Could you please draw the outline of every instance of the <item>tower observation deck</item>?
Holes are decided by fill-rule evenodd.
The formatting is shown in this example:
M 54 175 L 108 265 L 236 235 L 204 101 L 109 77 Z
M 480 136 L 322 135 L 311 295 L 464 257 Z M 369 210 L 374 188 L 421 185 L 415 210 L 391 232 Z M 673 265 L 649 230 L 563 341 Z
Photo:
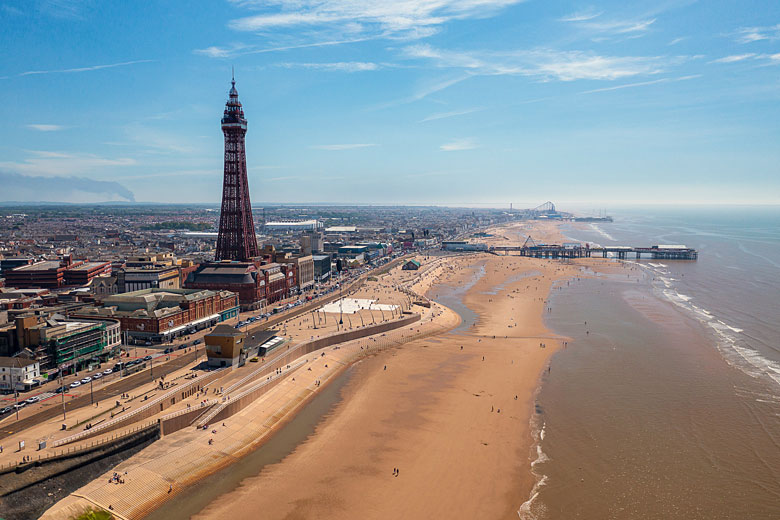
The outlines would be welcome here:
M 244 261 L 259 255 L 252 214 L 247 175 L 245 140 L 247 125 L 242 106 L 238 99 L 238 94 L 233 77 L 231 87 L 221 123 L 225 143 L 224 152 L 224 165 L 223 192 L 215 260 L 233 260 Z

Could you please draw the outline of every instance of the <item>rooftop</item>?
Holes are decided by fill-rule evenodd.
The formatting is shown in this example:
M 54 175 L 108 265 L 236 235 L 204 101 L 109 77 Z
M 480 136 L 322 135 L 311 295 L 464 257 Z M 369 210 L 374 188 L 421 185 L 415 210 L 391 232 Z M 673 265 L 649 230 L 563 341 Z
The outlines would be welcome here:
M 62 267 L 59 260 L 53 260 L 51 261 L 44 261 L 38 262 L 33 264 L 20 266 L 12 270 L 14 272 L 29 271 L 50 270 L 54 269 L 58 269 Z
M 12 368 L 25 367 L 37 363 L 37 361 L 30 359 L 18 357 L 0 357 L 0 367 Z
M 78 266 L 70 269 L 70 270 L 81 271 L 86 271 L 97 268 L 103 267 L 111 264 L 108 262 L 86 262 Z

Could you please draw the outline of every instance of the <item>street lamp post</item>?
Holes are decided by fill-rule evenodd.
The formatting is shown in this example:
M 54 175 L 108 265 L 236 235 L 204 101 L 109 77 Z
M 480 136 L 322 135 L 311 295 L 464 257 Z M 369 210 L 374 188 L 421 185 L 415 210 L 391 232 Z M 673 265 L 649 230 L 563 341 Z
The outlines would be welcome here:
M 64 400 L 65 395 L 65 392 L 63 383 L 63 379 L 62 368 L 60 364 L 59 369 L 60 387 L 60 391 L 62 399 L 63 421 L 67 420 L 66 419 L 65 398 Z
M 14 382 L 15 398 L 15 402 L 16 420 L 18 421 L 19 419 L 18 392 L 17 384 L 18 383 Z M 19 374 L 21 374 L 21 372 L 22 368 L 20 363 L 18 357 L 16 357 L 16 362 L 19 369 Z
M 342 289 L 341 284 L 339 284 L 339 293 L 340 313 L 340 317 L 339 324 L 343 326 L 343 308 Z
M 90 390 L 91 404 L 94 404 L 93 387 L 93 378 L 90 378 Z

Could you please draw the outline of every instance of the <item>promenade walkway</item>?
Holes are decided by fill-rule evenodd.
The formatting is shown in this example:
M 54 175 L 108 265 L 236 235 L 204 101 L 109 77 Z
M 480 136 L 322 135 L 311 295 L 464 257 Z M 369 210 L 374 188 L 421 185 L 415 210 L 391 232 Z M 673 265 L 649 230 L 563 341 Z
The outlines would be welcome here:
M 435 304 L 429 309 L 422 309 L 422 320 L 411 326 L 331 347 L 303 356 L 294 362 L 307 362 L 250 405 L 223 422 L 200 429 L 190 427 L 165 437 L 58 503 L 41 517 L 48 520 L 64 520 L 89 505 L 111 510 L 117 517 L 131 519 L 140 518 L 190 484 L 233 462 L 265 441 L 269 433 L 287 417 L 300 407 L 319 389 L 345 367 L 361 357 L 386 348 L 390 348 L 427 335 L 436 334 L 456 326 L 459 319 L 452 311 Z M 125 483 L 117 484 L 109 481 L 114 470 L 120 473 Z

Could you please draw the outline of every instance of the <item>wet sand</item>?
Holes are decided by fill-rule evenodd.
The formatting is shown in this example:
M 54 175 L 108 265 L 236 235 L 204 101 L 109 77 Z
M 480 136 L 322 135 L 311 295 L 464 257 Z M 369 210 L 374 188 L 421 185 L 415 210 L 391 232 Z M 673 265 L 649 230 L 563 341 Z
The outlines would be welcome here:
M 530 469 L 533 438 L 530 431 L 530 419 L 540 374 L 547 370 L 549 357 L 566 338 L 556 338 L 544 327 L 545 302 L 554 280 L 579 275 L 582 267 L 525 258 L 484 255 L 453 258 L 427 274 L 424 285 L 445 284 L 456 286 L 474 280 L 476 271 L 484 270 L 462 300 L 478 315 L 476 324 L 469 329 L 413 342 L 360 362 L 344 391 L 344 399 L 306 442 L 280 463 L 265 467 L 258 476 L 245 479 L 237 489 L 212 502 L 197 518 L 243 517 L 249 511 L 261 512 L 265 518 L 515 518 L 536 480 Z

